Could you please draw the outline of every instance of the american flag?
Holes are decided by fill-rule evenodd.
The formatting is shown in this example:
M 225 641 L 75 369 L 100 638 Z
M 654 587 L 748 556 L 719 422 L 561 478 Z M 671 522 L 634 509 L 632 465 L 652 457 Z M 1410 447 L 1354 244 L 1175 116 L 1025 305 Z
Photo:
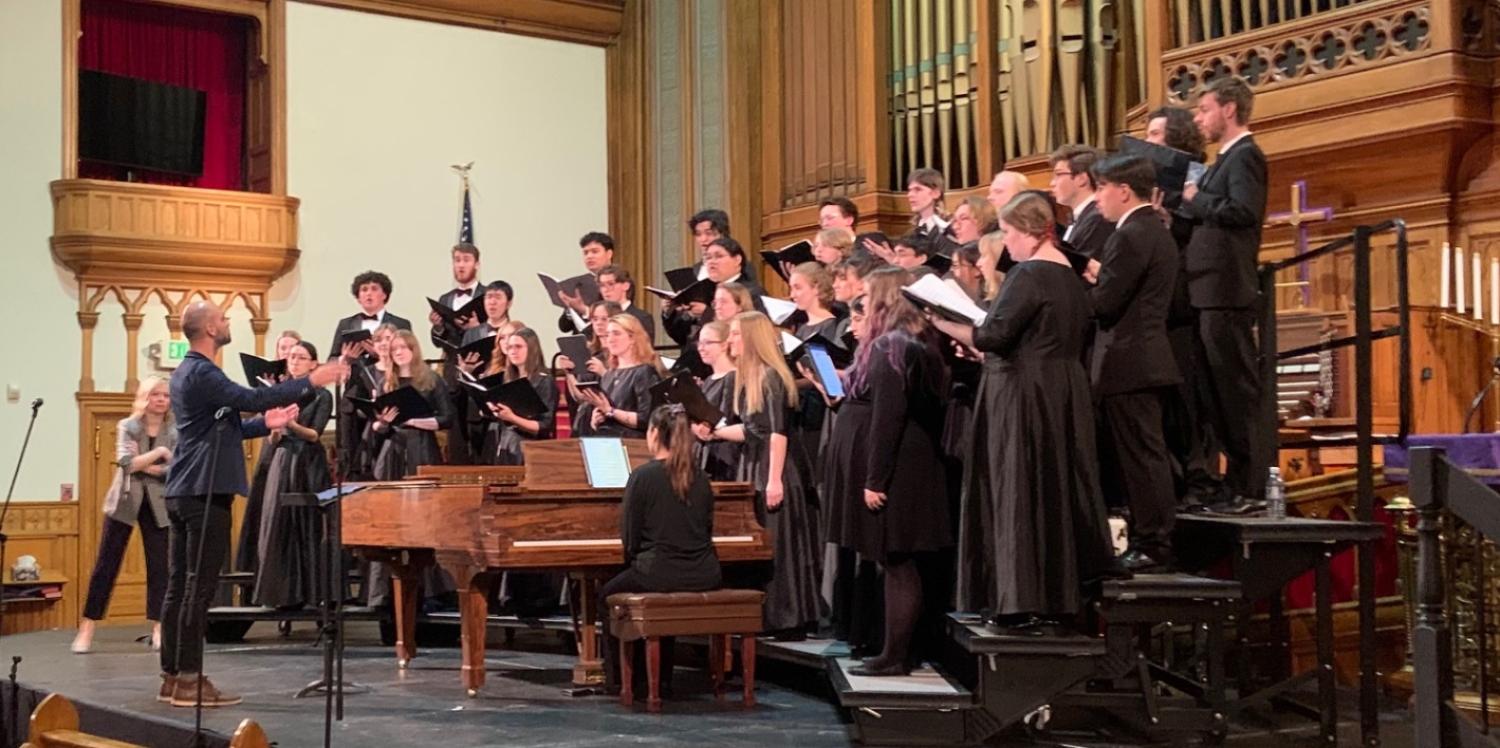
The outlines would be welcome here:
M 470 198 L 468 182 L 465 178 L 463 187 L 461 216 L 458 237 L 458 244 L 474 244 L 474 231 Z

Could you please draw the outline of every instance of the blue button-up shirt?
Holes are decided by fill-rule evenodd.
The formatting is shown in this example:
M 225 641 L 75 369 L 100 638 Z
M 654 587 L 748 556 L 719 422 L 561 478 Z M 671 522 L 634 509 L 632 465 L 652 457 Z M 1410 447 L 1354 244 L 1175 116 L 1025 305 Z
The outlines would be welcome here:
M 217 494 L 248 494 L 241 443 L 243 439 L 265 436 L 269 431 L 260 415 L 245 422 L 240 419 L 240 412 L 259 413 L 269 409 L 295 403 L 313 389 L 307 378 L 292 379 L 271 387 L 252 389 L 232 382 L 212 360 L 192 350 L 172 375 L 170 383 L 171 405 L 178 434 L 177 446 L 170 464 L 165 494 L 168 498 Z M 215 429 L 214 414 L 223 407 L 231 408 L 219 428 Z M 216 451 L 217 458 L 210 475 L 210 464 Z

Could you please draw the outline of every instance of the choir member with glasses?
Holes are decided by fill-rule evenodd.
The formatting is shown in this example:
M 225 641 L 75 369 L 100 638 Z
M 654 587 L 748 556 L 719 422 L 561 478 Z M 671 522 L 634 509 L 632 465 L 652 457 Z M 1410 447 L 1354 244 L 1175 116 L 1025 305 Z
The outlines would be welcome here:
M 295 494 L 314 494 L 330 488 L 332 480 L 321 436 L 333 414 L 333 398 L 329 390 L 320 386 L 299 400 L 297 417 L 267 436 L 263 449 L 271 453 L 266 484 L 251 536 L 258 560 L 253 597 L 254 604 L 275 609 L 296 609 L 319 602 L 319 555 L 323 538 L 322 519 L 318 508 L 283 498 Z M 298 378 L 309 375 L 319 359 L 315 346 L 301 340 L 286 357 L 289 377 Z
M 620 265 L 611 264 L 601 269 L 597 275 L 602 300 L 618 304 L 623 311 L 637 318 L 649 338 L 655 339 L 655 319 L 647 312 L 634 304 L 635 288 L 633 278 L 627 269 Z
M 1095 180 L 1091 170 L 1104 154 L 1089 145 L 1064 145 L 1052 153 L 1049 160 L 1052 168 L 1050 186 L 1053 197 L 1059 204 L 1069 207 L 1072 212 L 1072 220 L 1061 237 L 1073 250 L 1090 258 L 1097 258 L 1113 230 L 1113 223 L 1099 214 L 1095 199 Z
M 492 376 L 503 372 L 505 382 L 525 380 L 532 386 L 541 401 L 548 408 L 536 417 L 522 417 L 503 403 L 490 403 L 487 408 L 493 417 L 484 439 L 487 464 L 506 465 L 524 465 L 523 442 L 533 440 L 553 438 L 558 394 L 555 379 L 545 365 L 539 338 L 531 328 L 522 328 L 502 336 L 501 349 L 503 353 L 492 360 L 484 376 Z
M 961 610 L 981 611 L 996 625 L 1027 633 L 1040 633 L 1047 625 L 1067 625 L 1084 609 L 1084 583 L 1119 570 L 1114 562 L 1098 476 L 1091 391 L 1081 359 L 1092 308 L 1085 287 L 1056 243 L 1052 202 L 1045 193 L 1024 192 L 999 213 L 1005 244 L 1017 264 L 1007 275 L 983 322 L 976 326 L 933 317 L 932 324 L 947 335 L 985 354 L 965 473 L 960 526 L 957 600 Z
M 852 238 L 854 228 L 859 219 L 859 212 L 853 201 L 846 197 L 837 196 L 824 199 L 820 204 L 818 216 L 820 230 L 825 230 L 841 228 L 849 232 Z
M 696 344 L 699 357 L 711 370 L 710 375 L 699 383 L 706 400 L 725 414 L 732 414 L 734 410 L 735 363 L 728 350 L 729 317 L 708 323 L 701 330 Z M 724 440 L 710 441 L 710 433 L 715 424 L 693 423 L 693 430 L 705 443 L 701 449 L 702 465 L 712 481 L 733 481 L 739 467 L 741 456 L 741 444 Z

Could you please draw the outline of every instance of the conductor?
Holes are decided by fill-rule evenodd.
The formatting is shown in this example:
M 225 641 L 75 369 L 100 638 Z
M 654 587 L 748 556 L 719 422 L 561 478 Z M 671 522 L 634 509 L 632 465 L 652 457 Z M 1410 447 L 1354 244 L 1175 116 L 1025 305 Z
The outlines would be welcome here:
M 235 495 L 247 493 L 241 440 L 264 436 L 296 419 L 298 399 L 347 375 L 348 368 L 340 359 L 317 367 L 308 376 L 253 390 L 232 382 L 214 361 L 217 351 L 232 341 L 224 310 L 200 300 L 188 306 L 181 315 L 181 328 L 191 350 L 172 376 L 170 386 L 173 414 L 178 430 L 178 445 L 169 467 L 165 494 L 170 524 L 169 551 L 169 581 L 163 607 L 162 684 L 157 700 L 181 707 L 193 707 L 200 695 L 205 708 L 238 704 L 241 698 L 218 691 L 202 674 L 202 641 L 208 605 L 214 594 L 230 542 L 231 504 Z M 241 412 L 265 414 L 242 422 Z

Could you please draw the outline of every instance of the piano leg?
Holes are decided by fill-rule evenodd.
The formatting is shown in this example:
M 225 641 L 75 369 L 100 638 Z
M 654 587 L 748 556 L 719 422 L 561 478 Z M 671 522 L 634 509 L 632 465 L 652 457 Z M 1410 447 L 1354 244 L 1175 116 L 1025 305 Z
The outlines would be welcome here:
M 393 565 L 391 578 L 392 586 L 396 652 L 399 668 L 406 669 L 417 653 L 415 635 L 420 585 L 417 571 L 404 565 Z
M 597 627 L 598 612 L 596 603 L 599 581 L 597 577 L 587 574 L 580 574 L 575 577 L 578 582 L 578 637 L 579 658 L 574 667 L 573 683 L 575 687 L 596 686 L 604 682 L 603 662 L 600 655 Z
M 473 575 L 460 592 L 462 655 L 462 678 L 468 697 L 476 697 L 484 684 L 486 676 L 485 659 L 488 607 L 488 592 L 492 585 L 490 575 L 481 573 Z

